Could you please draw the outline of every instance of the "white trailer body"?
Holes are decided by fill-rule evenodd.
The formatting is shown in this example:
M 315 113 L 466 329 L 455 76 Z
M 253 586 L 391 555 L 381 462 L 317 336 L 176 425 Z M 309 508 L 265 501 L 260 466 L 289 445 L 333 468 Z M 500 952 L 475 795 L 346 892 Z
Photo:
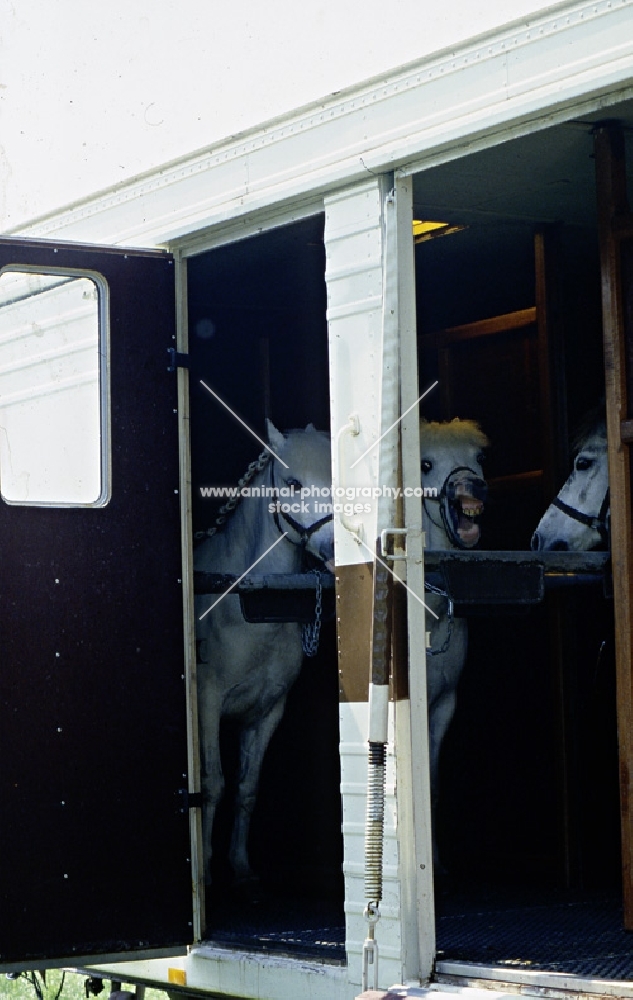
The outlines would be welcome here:
M 633 0 L 563 3 L 366 82 L 39 219 L 3 236 L 19 241 L 14 264 L 28 266 L 28 240 L 170 251 L 174 264 L 177 351 L 185 355 L 191 348 L 189 283 L 198 261 L 225 248 L 250 247 L 268 233 L 282 234 L 319 216 L 324 220 L 329 370 L 329 408 L 333 448 L 333 484 L 340 489 L 419 486 L 419 439 L 415 403 L 430 380 L 418 358 L 422 286 L 410 233 L 414 217 L 457 226 L 548 226 L 562 221 L 584 240 L 596 234 L 592 154 L 595 127 L 615 119 L 628 135 L 633 121 Z M 127 949 L 80 955 L 82 963 L 119 981 L 157 983 L 171 990 L 278 1000 L 292 996 L 349 1000 L 360 994 L 365 936 L 364 862 L 372 544 L 384 529 L 406 528 L 406 595 L 394 626 L 401 648 L 390 704 L 383 903 L 376 933 L 380 959 L 377 987 L 381 992 L 398 983 L 433 990 L 495 988 L 500 990 L 632 996 L 633 983 L 579 974 L 458 959 L 444 961 L 437 951 L 428 769 L 424 607 L 422 509 L 420 497 L 409 497 L 401 511 L 335 513 L 340 747 L 345 929 L 345 960 L 293 958 L 204 939 L 199 807 L 191 812 L 193 912 L 190 946 L 178 941 L 171 957 L 153 957 L 154 941 L 141 942 L 142 959 Z M 190 795 L 198 792 L 191 535 L 192 484 L 189 429 L 190 387 L 186 370 L 179 370 L 180 504 L 183 558 L 185 664 Z M 391 392 L 402 419 L 400 454 L 387 482 L 382 482 L 378 453 L 371 452 L 351 471 L 348 465 L 388 429 L 379 403 Z M 384 361 L 385 325 L 396 315 L 399 399 Z M 627 564 L 613 565 L 617 607 L 629 609 L 633 598 Z M 626 393 L 617 371 L 606 391 L 611 412 L 626 420 Z M 446 352 L 465 323 L 452 322 L 432 344 Z M 619 621 L 619 657 L 627 659 L 626 622 Z M 77 964 L 72 955 L 58 953 L 39 964 Z M 628 748 L 621 729 L 621 752 L 628 783 Z M 544 303 L 537 301 L 525 323 L 536 321 Z M 624 881 L 630 881 L 624 837 Z

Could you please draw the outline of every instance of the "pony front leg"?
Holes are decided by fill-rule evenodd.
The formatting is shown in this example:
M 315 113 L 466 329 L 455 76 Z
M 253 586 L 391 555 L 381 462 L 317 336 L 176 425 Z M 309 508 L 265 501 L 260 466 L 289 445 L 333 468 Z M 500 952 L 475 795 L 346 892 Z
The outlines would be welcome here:
M 466 656 L 467 648 L 467 625 L 463 619 L 454 619 L 450 641 L 446 650 L 428 658 L 427 688 L 429 709 L 429 747 L 433 846 L 434 863 L 436 872 L 441 875 L 444 870 L 439 858 L 437 843 L 437 808 L 439 797 L 439 776 L 440 754 L 443 741 L 454 714 L 456 705 L 456 690 Z M 445 616 L 438 621 L 438 626 L 444 623 L 444 628 L 439 627 L 431 633 L 432 644 L 437 648 L 444 639 L 447 620 Z
M 283 696 L 266 715 L 251 726 L 241 731 L 240 739 L 240 770 L 236 801 L 236 810 L 229 855 L 230 862 L 237 882 L 255 879 L 248 858 L 248 838 L 251 819 L 256 799 L 263 758 L 269 743 L 283 715 L 286 700 Z
M 452 688 L 444 692 L 441 697 L 430 706 L 429 719 L 430 780 L 431 788 L 432 840 L 434 869 L 437 876 L 446 874 L 446 870 L 440 859 L 437 838 L 437 809 L 439 798 L 439 763 L 441 744 L 454 713 L 456 702 L 456 690 Z
M 225 784 L 220 755 L 220 712 L 218 694 L 208 685 L 199 684 L 199 727 L 202 795 L 203 800 L 202 811 L 202 827 L 205 879 L 208 885 L 211 881 L 210 865 L 212 853 L 212 835 L 214 819 L 217 806 L 223 794 Z

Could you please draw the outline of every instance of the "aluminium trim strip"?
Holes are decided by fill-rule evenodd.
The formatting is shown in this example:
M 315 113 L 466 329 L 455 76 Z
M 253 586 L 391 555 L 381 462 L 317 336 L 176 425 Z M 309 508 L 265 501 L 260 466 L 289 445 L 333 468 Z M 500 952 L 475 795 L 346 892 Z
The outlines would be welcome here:
M 443 984 L 457 985 L 461 988 L 475 985 L 493 990 L 511 986 L 511 992 L 517 992 L 516 986 L 546 992 L 548 996 L 578 994 L 585 996 L 591 995 L 633 998 L 633 982 L 616 980 L 596 979 L 570 974 L 531 969 L 481 965 L 466 962 L 438 960 L 435 968 L 436 980 Z

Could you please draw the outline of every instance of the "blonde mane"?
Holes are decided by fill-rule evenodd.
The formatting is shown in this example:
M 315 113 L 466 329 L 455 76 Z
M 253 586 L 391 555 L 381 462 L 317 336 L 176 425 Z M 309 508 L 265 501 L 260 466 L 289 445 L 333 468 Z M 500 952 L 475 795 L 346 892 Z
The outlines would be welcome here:
M 423 419 L 420 422 L 420 431 L 421 443 L 426 447 L 437 445 L 456 443 L 468 444 L 478 447 L 484 448 L 489 446 L 489 440 L 478 424 L 474 421 L 455 418 L 449 422 L 429 422 Z

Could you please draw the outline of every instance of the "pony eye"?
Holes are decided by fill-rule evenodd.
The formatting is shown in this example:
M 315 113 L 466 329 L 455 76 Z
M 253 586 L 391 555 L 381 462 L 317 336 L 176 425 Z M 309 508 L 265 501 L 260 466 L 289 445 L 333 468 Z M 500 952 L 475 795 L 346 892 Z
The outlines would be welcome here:
M 481 465 L 485 460 L 485 456 L 483 452 L 481 452 L 477 454 L 476 459 L 477 463 Z
M 421 463 L 421 469 L 423 473 L 428 473 L 432 470 L 433 466 L 432 461 L 424 459 Z
M 287 486 L 296 490 L 302 488 L 302 484 L 295 478 L 291 477 L 285 480 Z
M 579 456 L 576 460 L 575 465 L 575 469 L 578 471 L 586 471 L 594 464 L 594 460 L 583 456 Z

